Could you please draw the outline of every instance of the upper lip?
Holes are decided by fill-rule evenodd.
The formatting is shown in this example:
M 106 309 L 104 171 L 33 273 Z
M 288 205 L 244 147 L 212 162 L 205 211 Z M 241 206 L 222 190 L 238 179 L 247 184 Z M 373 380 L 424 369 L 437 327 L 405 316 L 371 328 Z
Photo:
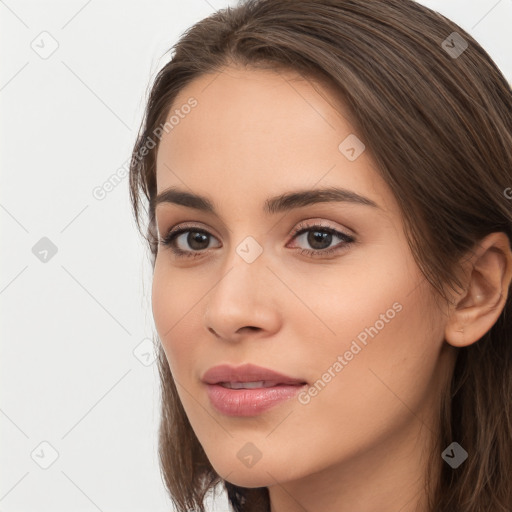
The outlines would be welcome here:
M 295 385 L 307 383 L 303 380 L 285 375 L 270 369 L 251 364 L 246 364 L 236 367 L 225 364 L 210 368 L 206 371 L 201 380 L 205 383 L 210 384 L 217 384 L 223 382 L 248 382 L 271 381 L 277 384 L 290 384 Z

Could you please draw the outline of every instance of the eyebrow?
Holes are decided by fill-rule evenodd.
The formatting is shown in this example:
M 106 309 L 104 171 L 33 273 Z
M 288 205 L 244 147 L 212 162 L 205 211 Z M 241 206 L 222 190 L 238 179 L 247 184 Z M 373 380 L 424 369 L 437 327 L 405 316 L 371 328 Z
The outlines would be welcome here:
M 267 214 L 274 214 L 318 203 L 329 202 L 344 202 L 363 205 L 380 209 L 380 207 L 372 200 L 347 189 L 334 187 L 319 189 L 301 190 L 283 194 L 267 199 L 264 204 L 263 212 Z M 165 203 L 171 203 L 209 213 L 216 214 L 215 206 L 209 198 L 182 190 L 176 187 L 171 187 L 158 194 L 151 202 L 153 210 L 160 204 Z

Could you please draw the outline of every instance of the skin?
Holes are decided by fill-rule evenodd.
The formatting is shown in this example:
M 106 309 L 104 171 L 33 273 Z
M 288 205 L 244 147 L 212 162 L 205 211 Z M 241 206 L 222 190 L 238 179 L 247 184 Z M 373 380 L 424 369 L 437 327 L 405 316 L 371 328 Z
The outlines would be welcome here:
M 195 80 L 179 93 L 171 111 L 195 97 L 199 104 L 161 139 L 157 157 L 157 193 L 173 185 L 210 198 L 217 208 L 218 216 L 170 203 L 160 204 L 155 211 L 159 236 L 186 222 L 211 233 L 209 247 L 197 258 L 177 258 L 169 247 L 160 244 L 154 270 L 152 304 L 155 323 L 187 416 L 214 469 L 221 477 L 241 487 L 269 487 L 273 512 L 298 511 L 374 512 L 425 511 L 423 474 L 433 435 L 437 435 L 435 416 L 441 392 L 450 380 L 458 347 L 472 344 L 491 327 L 503 309 L 512 275 L 512 254 L 503 234 L 490 234 L 466 262 L 465 289 L 453 297 L 453 303 L 441 308 L 411 255 L 395 198 L 377 171 L 368 149 L 352 162 L 337 147 L 348 135 L 356 133 L 342 104 L 333 100 L 332 90 L 290 72 L 230 67 Z M 365 345 L 307 405 L 294 398 L 253 417 L 227 417 L 212 407 L 200 378 L 209 367 L 226 363 L 236 365 L 251 362 L 315 384 L 365 328 L 371 327 L 397 302 L 402 309 Z M 262 208 L 266 198 L 295 190 L 332 186 L 346 188 L 373 200 L 380 208 L 348 203 L 320 203 L 277 214 L 264 214 Z M 348 246 L 335 236 L 323 245 L 312 246 L 305 233 L 294 239 L 289 233 L 303 220 L 355 235 L 356 242 Z M 253 263 L 247 263 L 235 250 L 247 236 L 252 236 L 264 251 Z M 258 462 L 248 468 L 236 455 L 250 441 L 262 454 Z M 340 248 L 329 256 L 307 256 L 296 249 Z M 179 248 L 194 252 L 185 235 L 180 236 Z

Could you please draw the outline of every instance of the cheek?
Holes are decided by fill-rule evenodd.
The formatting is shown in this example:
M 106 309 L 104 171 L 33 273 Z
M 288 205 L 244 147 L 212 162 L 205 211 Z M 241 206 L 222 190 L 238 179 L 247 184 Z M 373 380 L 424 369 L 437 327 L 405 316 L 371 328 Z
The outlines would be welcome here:
M 157 257 L 153 274 L 152 289 L 152 311 L 156 329 L 169 363 L 172 374 L 179 379 L 197 377 L 191 373 L 195 367 L 196 359 L 194 354 L 199 341 L 198 325 L 198 315 L 206 294 L 211 287 L 206 280 L 206 276 L 199 276 L 197 271 L 194 277 L 188 272 L 175 269 L 165 262 L 165 255 Z
M 375 286 L 370 279 L 357 279 L 361 286 L 348 296 L 339 292 L 331 294 L 331 301 L 324 302 L 323 319 L 336 334 L 324 341 L 318 337 L 314 347 L 303 344 L 302 355 L 308 362 L 310 381 L 314 383 L 302 400 L 309 410 L 303 414 L 322 422 L 328 409 L 331 420 L 331 427 L 318 426 L 327 435 L 337 429 L 370 439 L 374 431 L 410 420 L 410 410 L 418 411 L 433 393 L 439 355 L 443 340 L 442 320 L 433 318 L 428 285 L 424 281 L 415 290 L 406 276 L 388 274 L 387 280 L 381 280 L 381 286 Z M 315 330 L 308 322 L 302 321 L 303 340 L 313 339 Z M 421 280 L 418 274 L 416 281 Z
M 306 333 L 309 340 L 316 338 L 326 347 L 335 346 L 336 350 L 348 349 L 352 339 L 358 337 L 362 343 L 391 329 L 406 316 L 402 311 L 406 304 L 418 300 L 413 288 L 425 280 L 414 263 L 404 254 L 394 248 L 398 245 L 389 242 L 380 244 L 373 243 L 369 249 L 363 247 L 341 259 L 339 264 L 330 267 L 313 269 L 309 275 L 302 274 L 292 267 L 283 274 L 283 279 L 301 300 L 302 304 L 290 293 L 290 300 L 281 302 L 285 309 L 282 318 L 291 320 L 290 325 L 300 325 L 300 334 L 295 339 L 300 340 Z M 414 323 L 414 319 L 410 317 L 410 321 Z
M 304 280 L 300 287 L 301 297 L 306 297 L 310 312 L 296 304 L 283 314 L 292 320 L 297 352 L 301 354 L 302 366 L 307 361 L 309 382 L 318 382 L 318 392 L 312 400 L 326 407 L 339 401 L 362 417 L 399 401 L 394 393 L 400 393 L 417 404 L 432 378 L 443 340 L 443 321 L 433 313 L 434 306 L 429 285 L 413 261 L 382 250 L 373 256 L 369 254 L 352 262 L 347 260 L 342 270 L 337 269 L 311 280 Z M 297 368 L 301 363 L 297 358 Z

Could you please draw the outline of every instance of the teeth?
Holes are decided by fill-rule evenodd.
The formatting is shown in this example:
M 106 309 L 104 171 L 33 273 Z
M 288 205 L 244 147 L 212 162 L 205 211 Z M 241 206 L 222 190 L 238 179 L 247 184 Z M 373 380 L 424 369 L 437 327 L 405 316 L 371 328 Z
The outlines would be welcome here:
M 223 382 L 219 384 L 222 386 L 231 389 L 248 389 L 261 388 L 272 387 L 278 385 L 278 383 L 274 381 L 256 381 L 254 382 Z

